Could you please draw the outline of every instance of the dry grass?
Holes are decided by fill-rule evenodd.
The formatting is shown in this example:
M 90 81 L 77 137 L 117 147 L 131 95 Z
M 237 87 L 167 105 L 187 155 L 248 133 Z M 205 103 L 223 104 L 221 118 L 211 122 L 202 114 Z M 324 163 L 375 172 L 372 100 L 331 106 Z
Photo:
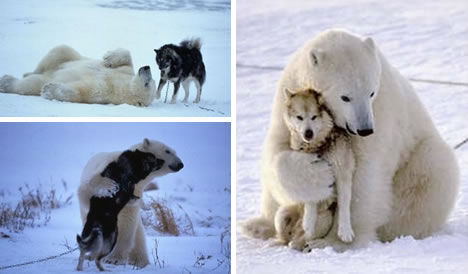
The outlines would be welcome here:
M 152 198 L 143 208 L 144 212 L 142 220 L 144 225 L 157 231 L 161 233 L 177 236 L 184 234 L 185 235 L 194 235 L 195 233 L 192 222 L 189 216 L 186 212 L 181 205 L 177 204 L 177 213 L 168 205 L 168 201 L 161 199 L 156 199 Z
M 50 214 L 52 209 L 59 208 L 71 203 L 72 194 L 62 200 L 62 196 L 57 196 L 56 190 L 52 187 L 48 190 L 43 190 L 41 185 L 31 189 L 27 183 L 25 186 L 18 189 L 21 194 L 21 199 L 15 204 L 2 202 L 0 205 L 0 227 L 4 227 L 12 232 L 21 232 L 27 227 L 35 227 L 45 225 L 50 221 Z M 66 192 L 67 186 L 66 182 L 62 180 L 62 184 Z

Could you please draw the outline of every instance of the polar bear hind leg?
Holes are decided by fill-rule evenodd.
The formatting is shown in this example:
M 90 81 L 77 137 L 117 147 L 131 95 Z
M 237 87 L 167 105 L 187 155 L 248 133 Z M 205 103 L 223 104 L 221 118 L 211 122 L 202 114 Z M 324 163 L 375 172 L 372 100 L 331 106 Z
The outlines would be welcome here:
M 9 93 L 14 93 L 24 95 L 39 95 L 41 90 L 42 85 L 46 82 L 45 78 L 41 75 L 35 74 L 31 75 L 21 80 L 9 75 L 5 75 L 0 78 L 0 92 Z
M 60 83 L 50 82 L 52 83 L 48 83 L 42 87 L 41 92 L 41 96 L 44 98 L 51 100 L 65 101 L 69 101 L 74 102 L 79 95 L 78 91 L 73 89 L 68 85 Z
M 384 241 L 390 241 L 399 236 L 410 235 L 418 239 L 426 237 L 442 229 L 448 218 L 454 206 L 458 192 L 459 184 L 459 172 L 457 162 L 452 149 L 437 136 L 432 138 L 427 139 L 420 143 L 412 153 L 406 165 L 400 168 L 395 175 L 393 189 L 394 196 L 392 214 L 389 222 L 378 230 L 379 238 Z
M 245 221 L 240 224 L 240 229 L 243 234 L 251 238 L 266 239 L 270 238 L 275 237 L 276 233 L 274 224 L 274 220 L 276 212 L 279 207 L 278 203 L 274 199 L 270 193 L 267 188 L 264 188 L 262 195 L 262 216 L 249 219 Z
M 50 50 L 46 56 L 42 59 L 33 73 L 38 74 L 43 73 L 47 71 L 54 71 L 58 69 L 61 64 L 68 62 L 82 59 L 81 55 L 71 47 L 65 45 L 61 45 L 54 48 Z M 25 76 L 31 75 L 31 73 L 27 73 Z

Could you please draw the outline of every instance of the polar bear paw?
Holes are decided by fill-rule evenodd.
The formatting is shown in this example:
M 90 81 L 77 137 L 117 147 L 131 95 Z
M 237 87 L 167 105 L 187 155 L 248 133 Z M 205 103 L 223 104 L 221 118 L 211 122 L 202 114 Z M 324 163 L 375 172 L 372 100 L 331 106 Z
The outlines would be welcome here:
M 14 77 L 9 75 L 4 75 L 4 76 L 0 78 L 0 92 L 3 92 L 8 93 L 13 91 L 13 85 L 16 80 L 18 80 Z
M 132 63 L 129 51 L 124 49 L 118 49 L 110 51 L 109 51 L 103 56 L 103 60 L 102 65 L 109 68 L 114 68 L 122 66 L 132 66 Z
M 261 217 L 256 217 L 258 218 L 253 218 L 240 223 L 240 231 L 245 235 L 252 238 L 265 239 L 271 238 L 275 236 L 276 233 L 273 222 L 270 221 Z
M 340 225 L 337 232 L 338 236 L 343 242 L 348 243 L 352 242 L 352 241 L 354 238 L 354 234 L 353 229 L 349 226 L 344 225 Z
M 317 239 L 306 242 L 303 249 L 303 253 L 309 253 L 314 249 L 323 249 L 327 247 L 332 247 L 335 251 L 340 252 L 342 252 L 346 250 L 348 246 L 342 242 L 337 239 L 333 238 L 331 238 L 325 237 L 327 238 Z
M 94 196 L 99 197 L 111 197 L 116 193 L 119 191 L 119 185 L 112 180 L 110 179 L 104 178 L 106 179 L 102 181 L 96 189 L 95 192 Z
M 52 83 L 48 83 L 42 87 L 41 92 L 41 96 L 46 99 L 53 100 L 53 99 L 62 100 L 66 97 L 66 95 L 70 93 L 70 89 L 66 86 L 62 84 L 58 83 L 56 83 L 50 82 Z

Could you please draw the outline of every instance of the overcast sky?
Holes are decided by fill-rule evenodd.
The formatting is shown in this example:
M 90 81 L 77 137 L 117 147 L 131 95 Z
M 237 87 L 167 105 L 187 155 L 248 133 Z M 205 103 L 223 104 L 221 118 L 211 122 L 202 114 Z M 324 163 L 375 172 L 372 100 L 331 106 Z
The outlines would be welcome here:
M 223 187 L 230 185 L 230 123 L 224 123 L 0 123 L 0 143 L 1 147 L 0 160 L 0 189 L 15 189 L 24 183 L 35 184 L 41 181 L 43 185 L 51 182 L 59 185 L 62 178 L 68 182 L 71 187 L 78 187 L 82 170 L 90 157 L 99 152 L 124 150 L 137 143 L 141 142 L 145 137 L 158 140 L 173 148 L 186 165 L 179 173 L 169 175 L 156 180 L 162 183 L 181 180 L 194 185 L 198 188 L 218 186 Z

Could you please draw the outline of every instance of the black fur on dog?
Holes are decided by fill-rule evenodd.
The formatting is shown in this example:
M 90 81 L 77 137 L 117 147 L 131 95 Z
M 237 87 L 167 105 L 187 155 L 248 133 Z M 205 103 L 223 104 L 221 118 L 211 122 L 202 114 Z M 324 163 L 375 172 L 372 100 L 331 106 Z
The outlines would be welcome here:
M 119 187 L 117 192 L 111 197 L 99 197 L 93 196 L 90 201 L 90 207 L 84 227 L 81 236 L 77 234 L 77 241 L 80 248 L 80 256 L 77 270 L 82 270 L 83 261 L 86 253 L 89 253 L 89 260 L 95 260 L 97 268 L 102 272 L 104 269 L 101 264 L 101 259 L 109 254 L 114 247 L 116 242 L 118 233 L 117 228 L 117 217 L 119 213 L 130 200 L 139 199 L 134 194 L 135 185 L 140 181 L 146 178 L 150 173 L 160 169 L 164 165 L 164 160 L 156 158 L 153 154 L 137 150 L 133 151 L 128 150 L 122 153 L 116 161 L 110 163 L 101 173 L 101 177 L 106 177 L 114 181 Z
M 185 91 L 184 102 L 187 102 L 189 93 L 189 86 L 192 80 L 194 82 L 197 88 L 197 96 L 193 103 L 198 103 L 200 99 L 202 87 L 205 81 L 206 75 L 205 67 L 201 53 L 201 43 L 199 38 L 195 39 L 185 40 L 180 43 L 179 46 L 172 44 L 167 44 L 158 49 L 154 49 L 156 56 L 156 62 L 161 72 L 161 78 L 159 83 L 156 97 L 159 99 L 163 86 L 169 81 L 174 82 L 174 93 L 172 97 L 171 103 L 175 103 L 176 98 L 181 82 Z

